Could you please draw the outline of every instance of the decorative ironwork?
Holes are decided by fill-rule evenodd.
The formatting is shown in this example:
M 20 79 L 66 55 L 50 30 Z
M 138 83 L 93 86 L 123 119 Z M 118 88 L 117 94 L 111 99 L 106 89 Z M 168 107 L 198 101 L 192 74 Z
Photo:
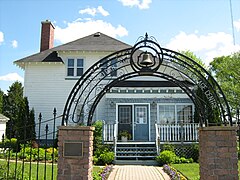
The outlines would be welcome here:
M 125 80 L 140 76 L 152 76 L 162 78 L 175 84 L 183 90 L 189 97 L 195 105 L 198 116 L 200 120 L 200 125 L 208 125 L 208 118 L 213 114 L 219 114 L 219 117 L 225 125 L 229 124 L 232 125 L 232 119 L 229 106 L 225 96 L 219 85 L 209 73 L 195 61 L 188 57 L 182 54 L 165 48 L 161 48 L 154 38 L 150 37 L 146 34 L 145 37 L 140 37 L 138 42 L 131 48 L 121 50 L 105 57 L 94 64 L 86 71 L 76 83 L 68 97 L 63 114 L 62 125 L 65 125 L 73 123 L 79 123 L 77 124 L 87 123 L 87 125 L 91 125 L 95 110 L 102 97 L 113 87 Z M 193 86 L 188 86 L 190 82 Z

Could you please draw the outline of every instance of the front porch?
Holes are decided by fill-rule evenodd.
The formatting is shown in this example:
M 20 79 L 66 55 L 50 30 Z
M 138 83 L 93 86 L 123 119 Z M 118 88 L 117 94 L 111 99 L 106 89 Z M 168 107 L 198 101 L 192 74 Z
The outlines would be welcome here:
M 172 124 L 166 123 L 162 123 L 160 124 L 155 124 L 155 130 L 151 134 L 156 135 L 154 136 L 156 137 L 150 138 L 155 140 L 155 142 L 158 142 L 162 144 L 167 143 L 173 143 L 177 144 L 182 143 L 191 143 L 198 142 L 198 133 L 199 123 L 184 123 Z M 103 125 L 103 142 L 106 144 L 113 144 L 117 142 L 121 142 L 121 140 L 119 140 L 118 133 L 118 125 L 115 123 L 108 123 L 104 122 Z M 138 142 L 140 141 L 128 140 L 130 142 Z
M 198 142 L 198 131 L 199 123 L 187 123 L 171 124 L 167 123 L 163 124 L 155 124 L 155 132 L 153 133 L 155 137 L 150 138 L 155 140 L 144 141 L 134 140 L 135 139 L 124 141 L 120 140 L 118 134 L 118 125 L 111 123 L 105 123 L 104 121 L 103 128 L 103 143 L 108 144 L 113 144 L 115 156 L 115 163 L 117 164 L 126 163 L 126 159 L 130 164 L 140 163 L 146 160 L 150 163 L 154 163 L 155 158 L 159 153 L 161 149 L 160 144 L 170 143 L 175 144 L 187 144 L 194 143 Z

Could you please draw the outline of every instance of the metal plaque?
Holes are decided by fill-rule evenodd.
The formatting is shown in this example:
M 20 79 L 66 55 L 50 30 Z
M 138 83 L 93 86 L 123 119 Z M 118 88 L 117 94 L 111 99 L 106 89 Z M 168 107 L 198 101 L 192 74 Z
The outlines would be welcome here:
M 64 142 L 63 147 L 63 157 L 70 157 L 74 158 L 74 157 L 76 158 L 83 157 L 83 142 Z

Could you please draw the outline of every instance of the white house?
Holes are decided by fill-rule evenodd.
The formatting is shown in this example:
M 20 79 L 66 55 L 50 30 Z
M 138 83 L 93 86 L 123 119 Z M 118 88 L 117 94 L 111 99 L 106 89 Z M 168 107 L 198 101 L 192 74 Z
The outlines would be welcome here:
M 6 124 L 9 119 L 9 118 L 1 114 L 0 115 L 0 138 L 2 138 L 4 134 L 5 137 L 6 129 Z
M 94 120 L 103 120 L 105 123 L 103 136 L 106 143 L 113 143 L 116 141 L 120 143 L 120 139 L 117 137 L 120 132 L 124 130 L 128 131 L 131 135 L 129 143 L 137 143 L 142 142 L 149 144 L 155 144 L 157 139 L 160 142 L 179 142 L 183 141 L 192 142 L 196 142 L 198 138 L 196 129 L 199 123 L 194 123 L 194 104 L 187 94 L 174 83 L 158 77 L 144 76 L 139 77 L 135 77 L 119 83 L 108 91 L 99 103 L 95 111 Z M 53 48 L 54 34 L 54 27 L 50 21 L 42 21 L 41 45 L 40 52 L 13 62 L 25 71 L 24 80 L 24 95 L 28 97 L 30 108 L 34 107 L 36 120 L 41 112 L 44 119 L 51 119 L 54 106 L 57 110 L 58 115 L 62 114 L 64 106 L 73 87 L 79 78 L 95 63 L 104 57 L 117 51 L 124 49 L 131 48 L 132 46 L 99 32 Z M 190 80 L 187 85 L 194 86 Z M 116 74 L 110 74 L 113 78 Z M 52 124 L 49 124 L 51 130 Z

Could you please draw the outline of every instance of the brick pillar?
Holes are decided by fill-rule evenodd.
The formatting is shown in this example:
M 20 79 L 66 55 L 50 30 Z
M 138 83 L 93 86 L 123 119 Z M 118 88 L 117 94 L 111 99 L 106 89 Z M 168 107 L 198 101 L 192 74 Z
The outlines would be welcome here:
M 236 128 L 232 127 L 223 127 L 218 126 L 214 127 L 203 127 L 199 128 L 199 154 L 200 172 L 200 176 L 201 180 L 224 180 L 228 179 L 234 180 L 238 180 L 238 166 L 237 145 Z
M 94 127 L 88 127 L 76 126 L 72 127 L 66 126 L 59 127 L 58 138 L 59 153 L 58 166 L 58 173 L 57 180 L 92 180 L 92 170 L 93 166 L 92 162 L 93 148 L 93 135 Z M 82 154 L 81 152 L 82 149 Z

